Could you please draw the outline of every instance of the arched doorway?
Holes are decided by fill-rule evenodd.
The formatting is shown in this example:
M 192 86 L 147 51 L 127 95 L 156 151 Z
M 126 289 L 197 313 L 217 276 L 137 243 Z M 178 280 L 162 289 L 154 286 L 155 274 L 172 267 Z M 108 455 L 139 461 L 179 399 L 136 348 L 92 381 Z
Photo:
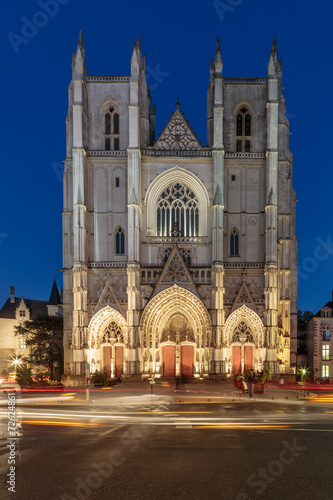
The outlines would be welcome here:
M 128 344 L 127 325 L 123 316 L 117 311 L 109 306 L 107 306 L 94 315 L 89 325 L 88 358 L 90 361 L 94 360 L 94 365 L 106 373 L 111 378 L 117 378 L 126 372 L 126 353 Z
M 253 369 L 256 371 L 261 371 L 263 367 L 263 363 L 266 358 L 266 350 L 264 346 L 264 326 L 259 316 L 247 306 L 243 305 L 232 313 L 227 319 L 225 326 L 225 349 L 226 371 L 234 374 L 241 373 L 248 369 Z
M 108 374 L 109 377 L 113 377 L 118 378 L 123 374 L 124 356 L 124 339 L 122 330 L 121 326 L 117 324 L 116 320 L 112 320 L 106 327 L 102 333 L 103 365 L 103 371 Z
M 251 329 L 243 319 L 235 328 L 233 333 L 232 340 L 232 359 L 233 373 L 241 373 L 245 370 L 252 369 L 254 368 L 254 362 L 253 358 L 254 354 L 254 342 L 253 335 Z
M 179 375 L 191 377 L 194 375 L 195 365 L 194 355 L 195 351 L 195 344 L 194 333 L 190 323 L 184 314 L 175 313 L 169 319 L 162 332 L 161 339 L 161 343 L 163 354 L 163 375 L 166 377 L 172 377 L 179 374 Z
M 152 360 L 143 362 L 142 372 L 146 374 L 153 371 L 161 376 L 167 376 L 171 377 L 180 375 L 189 376 L 203 374 L 208 370 L 210 355 L 211 332 L 212 328 L 208 312 L 201 300 L 191 292 L 175 284 L 156 295 L 148 304 L 143 313 L 140 324 L 140 341 L 143 360 Z

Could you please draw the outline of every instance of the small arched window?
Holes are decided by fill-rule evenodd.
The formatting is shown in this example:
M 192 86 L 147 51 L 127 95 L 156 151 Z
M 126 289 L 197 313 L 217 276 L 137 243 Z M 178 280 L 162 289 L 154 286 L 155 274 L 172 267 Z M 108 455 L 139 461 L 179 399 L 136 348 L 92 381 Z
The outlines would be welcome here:
M 236 120 L 236 152 L 251 152 L 251 115 L 248 109 L 242 108 L 237 115 Z
M 119 129 L 120 131 L 119 122 L 119 115 L 116 110 L 112 107 L 110 107 L 105 114 L 104 140 L 105 144 L 105 150 L 119 150 Z
M 239 256 L 239 236 L 238 231 L 234 228 L 231 233 L 230 236 L 230 256 Z
M 118 227 L 116 231 L 116 255 L 124 255 L 125 253 L 125 235 L 124 231 L 122 227 Z

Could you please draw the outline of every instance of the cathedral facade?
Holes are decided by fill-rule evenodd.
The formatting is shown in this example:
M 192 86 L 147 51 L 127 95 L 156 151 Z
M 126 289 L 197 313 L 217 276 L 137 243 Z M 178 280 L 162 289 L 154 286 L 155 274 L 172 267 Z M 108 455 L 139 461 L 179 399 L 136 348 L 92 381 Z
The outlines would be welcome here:
M 258 371 L 270 367 L 274 374 L 293 374 L 296 366 L 297 304 L 297 242 L 295 234 L 296 197 L 292 185 L 292 156 L 289 149 L 289 125 L 282 85 L 282 60 L 278 60 L 275 39 L 269 58 L 266 77 L 256 78 L 224 77 L 219 40 L 211 63 L 207 99 L 207 146 L 203 146 L 185 118 L 178 100 L 168 123 L 157 138 L 155 133 L 156 113 L 146 81 L 145 58 L 138 38 L 133 48 L 130 76 L 88 76 L 86 68 L 83 38 L 81 33 L 77 49 L 73 57 L 67 120 L 67 148 L 64 176 L 63 253 L 64 290 L 63 295 L 65 372 L 68 377 L 84 380 L 90 371 L 103 370 L 111 377 L 154 374 L 166 377 L 181 375 L 197 377 L 238 373 L 249 367 Z

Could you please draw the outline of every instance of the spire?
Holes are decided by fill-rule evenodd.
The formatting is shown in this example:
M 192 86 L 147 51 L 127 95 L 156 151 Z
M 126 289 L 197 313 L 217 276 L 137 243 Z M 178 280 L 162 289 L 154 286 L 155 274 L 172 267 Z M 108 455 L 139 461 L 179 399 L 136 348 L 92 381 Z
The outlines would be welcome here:
M 268 76 L 274 76 L 276 75 L 277 63 L 277 49 L 276 38 L 274 38 L 273 41 L 272 47 L 268 63 Z
M 57 305 L 61 303 L 60 295 L 58 289 L 55 278 L 54 279 L 49 300 L 49 305 Z
M 140 59 L 138 54 L 137 43 L 135 43 L 134 46 L 131 59 L 131 74 L 134 75 L 138 75 L 139 73 L 139 65 Z
M 276 38 L 274 37 L 272 46 L 271 53 L 272 54 L 274 55 L 275 59 L 277 59 L 277 47 Z
M 73 53 L 72 62 L 72 66 L 73 76 L 75 75 L 73 74 L 79 75 L 83 75 L 86 73 L 85 62 L 85 50 L 83 38 L 82 31 L 80 31 L 78 43 L 76 53 Z
M 220 73 L 222 74 L 223 63 L 221 53 L 220 41 L 218 37 L 217 40 L 217 41 L 215 53 L 215 69 L 216 73 Z
M 142 53 L 141 47 L 141 43 L 139 34 L 138 33 L 135 45 L 136 49 L 137 49 L 139 58 L 141 57 Z
M 216 53 L 219 52 L 221 53 L 221 50 L 219 36 L 217 39 L 216 49 Z
M 84 60 L 85 56 L 85 50 L 82 31 L 81 29 L 80 31 L 78 43 L 78 49 L 80 48 L 83 58 Z

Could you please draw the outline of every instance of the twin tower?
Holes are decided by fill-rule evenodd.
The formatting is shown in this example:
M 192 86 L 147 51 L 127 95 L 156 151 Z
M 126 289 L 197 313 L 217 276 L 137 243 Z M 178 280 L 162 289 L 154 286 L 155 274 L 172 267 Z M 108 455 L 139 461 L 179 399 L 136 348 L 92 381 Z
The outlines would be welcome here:
M 219 40 L 211 63 L 207 100 L 207 146 L 203 146 L 185 118 L 178 101 L 168 123 L 157 138 L 155 132 L 156 112 L 146 80 L 146 63 L 138 36 L 131 58 L 130 76 L 96 76 L 87 74 L 83 38 L 81 33 L 73 59 L 67 120 L 67 147 L 64 178 L 63 239 L 65 373 L 69 379 L 83 381 L 90 371 L 102 370 L 112 377 L 148 376 L 152 371 L 156 377 L 230 375 L 252 368 L 259 371 L 269 367 L 275 374 L 294 374 L 296 363 L 297 307 L 297 242 L 295 234 L 296 199 L 292 184 L 292 156 L 289 149 L 289 125 L 282 85 L 282 61 L 278 59 L 275 39 L 269 58 L 266 76 L 261 78 L 223 77 L 223 64 Z

